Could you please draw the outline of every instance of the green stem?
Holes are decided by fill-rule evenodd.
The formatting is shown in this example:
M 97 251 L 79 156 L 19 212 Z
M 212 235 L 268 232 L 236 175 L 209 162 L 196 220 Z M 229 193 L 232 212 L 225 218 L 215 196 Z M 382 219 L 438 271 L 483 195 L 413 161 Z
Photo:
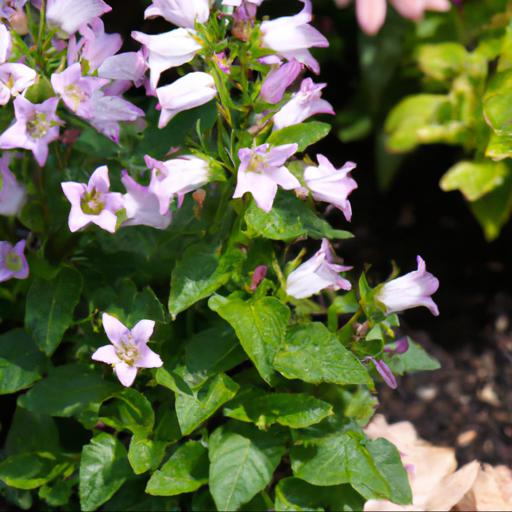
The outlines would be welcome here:
M 46 27 L 46 14 L 47 0 L 42 0 L 41 3 L 40 13 L 39 28 L 38 32 L 37 49 L 38 53 L 42 59 L 42 54 L 43 37 Z

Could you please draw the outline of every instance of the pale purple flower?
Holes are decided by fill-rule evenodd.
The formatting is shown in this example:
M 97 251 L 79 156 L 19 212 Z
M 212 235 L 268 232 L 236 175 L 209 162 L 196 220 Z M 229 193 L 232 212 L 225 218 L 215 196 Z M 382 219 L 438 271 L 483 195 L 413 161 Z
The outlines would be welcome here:
M 160 214 L 166 214 L 169 210 L 170 201 L 177 197 L 179 202 L 182 201 L 184 195 L 199 188 L 208 182 L 210 177 L 209 165 L 207 161 L 192 155 L 186 155 L 163 162 L 153 159 L 147 154 L 145 160 L 147 166 L 151 171 L 151 178 L 149 189 L 158 199 L 160 206 Z
M 191 72 L 168 85 L 157 89 L 157 96 L 162 109 L 160 114 L 159 125 L 160 128 L 165 127 L 171 119 L 180 112 L 200 106 L 209 102 L 218 94 L 215 85 L 213 77 L 207 73 L 201 72 Z
M 29 267 L 24 252 L 26 242 L 23 240 L 18 242 L 14 247 L 8 241 L 0 241 L 0 282 L 6 281 L 12 278 L 19 279 L 26 279 L 29 274 Z
M 348 197 L 358 186 L 356 182 L 349 174 L 357 165 L 352 162 L 347 162 L 341 169 L 336 169 L 332 164 L 325 156 L 318 154 L 317 156 L 318 166 L 307 166 L 304 171 L 304 179 L 307 186 L 311 191 L 314 199 L 332 204 L 337 208 L 342 211 L 347 221 L 350 221 L 352 216 L 352 209 Z
M 230 74 L 231 70 L 231 64 L 228 59 L 226 54 L 223 50 L 223 52 L 216 53 L 213 57 L 220 70 L 227 74 Z
M 133 383 L 140 368 L 156 368 L 161 367 L 163 363 L 159 355 L 152 351 L 147 345 L 153 333 L 155 322 L 151 320 L 141 320 L 130 330 L 116 318 L 104 312 L 102 318 L 103 327 L 111 343 L 97 349 L 92 356 L 93 360 L 112 365 L 116 375 L 123 386 L 130 387 Z
M 0 17 L 11 21 L 11 18 L 21 12 L 27 0 L 2 0 L 0 3 Z
M 351 283 L 339 275 L 342 272 L 350 270 L 353 267 L 341 265 L 334 263 L 335 256 L 327 239 L 323 239 L 320 250 L 309 259 L 288 275 L 286 283 L 286 291 L 288 295 L 297 299 L 304 299 L 316 294 L 325 289 L 328 289 L 336 291 L 342 289 L 347 291 L 351 289 Z
M 335 113 L 331 104 L 325 100 L 321 98 L 322 90 L 328 84 L 315 84 L 311 78 L 307 78 L 302 81 L 299 91 L 293 94 L 292 98 L 273 116 L 274 130 L 280 129 L 300 123 L 312 116 L 321 113 L 334 115 Z
M 117 143 L 119 142 L 120 122 L 132 122 L 144 116 L 144 111 L 119 96 L 107 96 L 101 91 L 96 91 L 91 98 L 91 110 L 90 123 L 99 131 Z
M 264 1 L 262 0 L 222 0 L 222 5 L 226 6 L 239 7 L 244 3 L 249 3 L 258 6 Z
M 123 201 L 121 193 L 110 192 L 110 184 L 107 166 L 102 166 L 97 168 L 91 176 L 87 185 L 82 183 L 72 182 L 64 182 L 60 184 L 66 197 L 71 204 L 71 209 L 68 220 L 69 228 L 71 232 L 76 232 L 91 223 L 95 224 L 103 229 L 112 233 L 116 232 L 117 221 L 117 217 L 116 213 L 123 208 Z
M 0 148 L 4 149 L 23 148 L 32 151 L 36 160 L 40 166 L 44 166 L 48 155 L 48 144 L 59 138 L 59 127 L 61 121 L 56 114 L 56 110 L 58 103 L 58 98 L 51 98 L 40 104 L 33 104 L 22 96 L 18 96 L 14 101 L 14 109 L 16 118 L 16 122 L 0 135 Z
M 263 83 L 261 88 L 260 95 L 263 100 L 268 103 L 275 104 L 281 101 L 287 89 L 297 78 L 302 71 L 303 65 L 296 60 L 293 59 L 277 68 L 273 70 L 268 74 Z
M 244 148 L 240 149 L 238 154 L 240 161 L 237 177 L 237 185 L 232 198 L 241 198 L 247 191 L 252 194 L 258 207 L 267 212 L 271 210 L 276 193 L 279 186 L 286 190 L 290 190 L 300 187 L 300 183 L 284 165 L 289 158 L 297 151 L 298 145 L 294 143 L 273 147 L 268 144 L 264 144 L 252 149 Z
M 111 7 L 101 0 L 48 0 L 46 15 L 47 21 L 50 27 L 55 27 L 69 35 L 74 33 L 83 25 L 91 22 L 96 18 L 107 12 L 111 11 Z
M 251 280 L 250 291 L 255 292 L 261 282 L 265 278 L 267 274 L 268 268 L 266 265 L 260 265 L 255 268 Z
M 19 214 L 25 202 L 26 196 L 26 192 L 24 187 L 18 183 L 14 175 L 8 167 L 9 155 L 5 154 L 0 160 L 0 215 L 9 216 L 14 216 Z
M 21 63 L 5 63 L 0 65 L 0 105 L 5 105 L 10 100 L 11 96 L 15 97 L 25 92 L 25 90 L 35 83 L 38 74 L 31 68 Z
M 261 25 L 262 38 L 263 46 L 273 50 L 283 57 L 289 60 L 294 58 L 304 64 L 314 72 L 319 73 L 319 64 L 309 51 L 309 48 L 316 47 L 329 47 L 328 40 L 315 28 L 310 23 L 312 20 L 312 7 L 311 0 L 300 0 L 304 5 L 303 11 L 293 16 L 283 17 L 268 21 L 264 21 Z
M 94 93 L 110 81 L 95 77 L 83 77 L 80 63 L 75 63 L 60 73 L 53 73 L 51 77 L 51 83 L 55 92 L 59 94 L 66 106 L 73 112 L 86 119 L 90 119 L 92 115 L 92 110 L 91 99 Z
M 10 32 L 8 28 L 2 23 L 0 23 L 0 64 L 5 63 L 9 58 L 11 54 L 12 48 L 12 40 Z
M 143 225 L 162 230 L 167 228 L 171 222 L 171 214 L 168 210 L 164 215 L 160 211 L 160 205 L 159 198 L 147 187 L 141 185 L 131 178 L 126 171 L 124 171 L 121 180 L 126 189 L 127 193 L 123 195 L 123 202 L 126 213 L 127 220 L 123 222 L 122 226 L 130 226 Z
M 108 57 L 101 65 L 98 69 L 98 77 L 113 80 L 126 80 L 134 83 L 136 87 L 140 87 L 144 81 L 145 73 L 148 67 L 142 51 L 136 52 L 128 52 L 122 53 Z
M 150 70 L 150 83 L 153 88 L 157 87 L 160 76 L 165 70 L 176 67 L 191 61 L 202 47 L 196 32 L 191 29 L 180 28 L 156 35 L 150 35 L 135 31 L 132 34 L 132 38 L 144 45 L 148 53 L 148 63 Z
M 401 338 L 395 342 L 393 346 L 388 346 L 384 347 L 384 351 L 390 354 L 403 354 L 407 352 L 409 348 L 409 342 L 407 337 L 403 337 Z
M 381 376 L 386 384 L 392 389 L 397 389 L 398 385 L 395 377 L 388 365 L 382 360 L 378 360 L 371 356 L 368 356 L 364 358 L 365 361 L 368 360 L 372 361 L 377 371 Z
M 168 21 L 179 27 L 194 28 L 196 22 L 202 24 L 208 20 L 210 12 L 210 0 L 153 0 L 152 4 L 145 10 L 145 18 L 159 16 L 164 18 Z
M 438 316 L 439 311 L 437 306 L 431 297 L 437 290 L 439 286 L 439 280 L 433 275 L 426 271 L 426 266 L 424 260 L 419 256 L 417 256 L 418 269 L 405 275 L 385 283 L 376 295 L 376 299 L 385 306 L 388 314 L 416 307 L 423 306 L 427 307 L 433 315 Z

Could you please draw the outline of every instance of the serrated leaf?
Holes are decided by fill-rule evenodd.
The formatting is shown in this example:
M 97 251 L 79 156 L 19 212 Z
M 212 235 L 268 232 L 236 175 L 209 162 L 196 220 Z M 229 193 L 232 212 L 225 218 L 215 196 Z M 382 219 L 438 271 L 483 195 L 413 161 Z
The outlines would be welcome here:
M 301 123 L 278 130 L 273 132 L 267 140 L 267 143 L 276 146 L 287 144 L 296 143 L 298 144 L 298 152 L 302 152 L 309 147 L 327 136 L 331 129 L 331 124 L 315 121 L 305 123 Z
M 209 297 L 219 288 L 228 282 L 232 274 L 243 262 L 243 254 L 237 249 L 230 249 L 222 255 L 217 252 L 221 248 L 216 244 L 207 244 L 202 241 L 187 248 L 182 259 L 178 261 L 172 273 L 171 290 L 169 300 L 169 311 L 174 317 L 200 300 Z
M 167 446 L 167 442 L 150 439 L 134 434 L 130 442 L 128 453 L 128 459 L 135 474 L 141 474 L 157 468 L 165 455 L 165 451 Z
M 215 296 L 209 300 L 209 307 L 218 314 L 233 327 L 243 348 L 255 365 L 263 379 L 270 384 L 275 380 L 275 374 L 272 364 L 275 355 L 283 339 L 290 316 L 290 311 L 287 306 L 274 297 L 266 297 L 253 301 L 244 301 L 238 298 L 226 298 Z
M 149 480 L 146 489 L 146 493 L 157 496 L 172 496 L 195 491 L 208 482 L 208 451 L 200 442 L 194 441 L 189 441 L 178 448 L 162 468 L 154 473 Z
M 210 490 L 218 510 L 236 510 L 249 501 L 269 484 L 276 468 L 285 450 L 285 443 L 283 438 L 275 432 L 262 432 L 252 426 L 231 423 L 223 426 L 214 431 L 209 440 L 209 455 L 210 461 L 209 482 Z
M 195 396 L 184 394 L 177 394 L 175 405 L 178 420 L 182 435 L 187 435 L 191 433 L 207 419 L 211 416 L 224 404 L 235 396 L 239 388 L 237 384 L 225 374 L 219 374 L 208 382 L 199 390 Z
M 321 421 L 328 416 L 333 414 L 332 406 L 328 403 L 308 395 L 299 393 L 295 394 L 289 393 L 266 393 L 254 390 L 229 403 L 224 409 L 224 415 L 242 421 L 255 423 L 260 428 L 266 429 L 275 423 L 295 429 L 304 428 Z
M 33 282 L 29 290 L 27 297 L 25 316 L 25 324 L 32 333 L 35 341 L 42 351 L 51 356 L 60 343 L 65 332 L 71 325 L 73 321 L 73 312 L 80 298 L 82 286 L 82 278 L 79 272 L 69 267 L 63 267 L 52 281 L 36 278 Z
M 81 509 L 85 512 L 93 511 L 111 498 L 115 493 L 132 474 L 127 458 L 126 450 L 120 441 L 110 434 L 102 433 L 93 438 L 90 443 L 83 447 L 80 461 L 79 484 L 79 493 Z
M 293 240 L 300 237 L 308 236 L 315 239 L 327 238 L 332 239 L 345 239 L 352 238 L 352 234 L 346 231 L 333 229 L 328 222 L 317 216 L 309 206 L 290 192 L 277 194 L 272 210 L 268 213 L 259 208 L 253 201 L 245 213 L 245 220 L 249 228 L 260 236 L 273 240 Z
M 336 336 L 320 323 L 310 323 L 290 328 L 284 342 L 277 353 L 274 360 L 274 367 L 288 379 L 299 379 L 305 382 L 316 384 L 324 382 L 342 385 L 351 384 L 368 384 L 371 380 L 366 370 L 357 358 L 340 343 Z
M 6 394 L 13 393 L 28 387 L 41 378 L 41 373 L 46 359 L 36 346 L 32 338 L 21 329 L 16 329 L 0 335 L 0 394 Z

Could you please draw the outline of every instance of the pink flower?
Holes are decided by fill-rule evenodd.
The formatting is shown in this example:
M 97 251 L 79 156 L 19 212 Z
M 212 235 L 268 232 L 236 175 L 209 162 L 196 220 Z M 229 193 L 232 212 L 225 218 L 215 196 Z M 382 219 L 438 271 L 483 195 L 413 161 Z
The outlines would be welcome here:
M 14 101 L 14 109 L 16 118 L 16 122 L 0 135 L 0 148 L 4 149 L 23 148 L 32 151 L 36 160 L 40 166 L 44 166 L 48 155 L 48 144 L 59 138 L 59 127 L 61 121 L 56 114 L 56 110 L 58 103 L 58 98 L 51 98 L 40 104 L 33 104 L 27 100 L 22 96 L 18 96 Z
M 437 290 L 439 286 L 439 280 L 430 273 L 426 271 L 426 266 L 424 260 L 419 256 L 417 256 L 418 269 L 405 275 L 385 283 L 378 292 L 375 298 L 385 306 L 388 314 L 416 307 L 423 306 L 427 307 L 433 315 L 438 316 L 439 311 L 437 306 L 431 297 Z
M 77 31 L 80 27 L 107 12 L 111 11 L 111 7 L 101 0 L 48 0 L 46 16 L 49 26 L 58 28 L 67 34 L 72 34 Z
M 195 30 L 180 28 L 168 32 L 155 35 L 150 35 L 140 32 L 132 31 L 132 38 L 144 45 L 148 53 L 148 63 L 150 70 L 150 83 L 153 88 L 157 87 L 161 73 L 168 69 L 179 66 L 191 61 L 202 47 L 197 37 Z
M 387 5 L 385 0 L 356 0 L 356 13 L 359 24 L 363 31 L 370 35 L 375 35 L 380 29 L 384 23 L 386 16 Z M 414 20 L 418 20 L 422 18 L 425 11 L 430 10 L 443 12 L 449 10 L 451 6 L 449 0 L 391 0 L 393 7 L 404 17 Z M 350 0 L 336 0 L 338 7 L 346 7 L 350 2 Z
M 250 3 L 257 6 L 262 5 L 260 4 L 264 1 L 262 0 L 222 0 L 222 5 L 226 6 L 239 7 L 244 3 Z
M 14 216 L 19 214 L 25 202 L 26 196 L 25 188 L 17 182 L 15 177 L 8 167 L 8 155 L 6 153 L 0 160 L 0 215 L 9 216 Z
M 290 190 L 300 187 L 300 183 L 284 165 L 287 160 L 298 150 L 298 144 L 289 144 L 273 147 L 268 144 L 263 144 L 253 149 L 245 148 L 239 150 L 240 165 L 238 170 L 237 183 L 233 198 L 241 198 L 247 191 L 252 194 L 258 206 L 266 212 L 270 211 L 279 186 L 286 190 Z
M 75 63 L 60 73 L 53 73 L 51 77 L 51 83 L 55 92 L 59 94 L 67 107 L 73 112 L 86 119 L 92 118 L 92 111 L 91 98 L 94 93 L 110 81 L 95 77 L 83 77 L 80 63 Z
M 106 363 L 112 365 L 117 377 L 123 386 L 130 387 L 133 383 L 140 368 L 157 368 L 163 365 L 161 358 L 147 346 L 154 329 L 155 322 L 151 320 L 141 320 L 130 330 L 113 316 L 103 312 L 102 319 L 103 326 L 111 344 L 103 346 L 97 349 L 92 356 L 93 360 Z
M 162 108 L 159 123 L 160 128 L 165 127 L 171 119 L 181 111 L 188 110 L 200 106 L 209 102 L 216 96 L 217 92 L 214 80 L 208 73 L 200 72 L 191 72 L 175 81 L 171 84 L 157 89 L 157 97 Z
M 0 282 L 3 282 L 13 278 L 22 280 L 27 278 L 29 274 L 29 267 L 24 252 L 26 242 L 23 240 L 17 243 L 14 247 L 7 241 L 0 241 Z
M 147 166 L 151 171 L 151 178 L 149 189 L 158 199 L 160 206 L 160 214 L 166 214 L 169 210 L 169 206 L 172 199 L 178 196 L 178 202 L 182 201 L 185 194 L 193 191 L 201 187 L 209 181 L 210 174 L 208 162 L 192 155 L 186 155 L 163 162 L 154 159 L 146 154 L 145 161 Z
M 26 3 L 27 0 L 3 0 L 0 3 L 0 17 L 8 20 L 12 23 L 11 18 L 21 12 L 23 7 Z
M 260 265 L 255 268 L 251 280 L 250 291 L 255 292 L 256 291 L 259 285 L 267 275 L 268 267 L 265 265 Z
M 347 162 L 341 169 L 336 169 L 328 159 L 324 155 L 317 155 L 318 167 L 310 166 L 306 167 L 304 174 L 304 179 L 307 186 L 311 191 L 314 199 L 332 204 L 342 211 L 347 221 L 351 221 L 352 211 L 348 197 L 358 186 L 355 180 L 348 175 L 357 166 L 352 162 Z
M 5 105 L 9 100 L 11 96 L 16 96 L 22 93 L 32 85 L 35 83 L 37 76 L 36 72 L 31 68 L 21 63 L 5 63 L 0 65 L 0 105 Z
M 123 200 L 120 193 L 110 192 L 110 184 L 107 166 L 102 166 L 97 168 L 91 176 L 87 185 L 82 183 L 70 182 L 64 182 L 60 184 L 66 197 L 71 204 L 71 208 L 68 220 L 69 228 L 71 232 L 75 232 L 91 223 L 95 224 L 109 232 L 113 233 L 116 231 L 117 221 L 116 213 L 123 207 Z
M 2 23 L 0 23 L 0 63 L 5 63 L 9 58 L 11 54 L 12 48 L 12 40 L 10 32 L 6 26 Z
M 145 18 L 159 16 L 163 17 L 168 21 L 180 27 L 190 28 L 194 28 L 196 22 L 202 24 L 208 20 L 210 12 L 210 0 L 153 0 L 152 4 L 145 10 Z
M 268 103 L 275 104 L 281 101 L 286 90 L 297 78 L 301 72 L 303 67 L 301 63 L 294 59 L 289 62 L 281 65 L 276 69 L 273 69 L 266 77 L 262 85 L 260 93 L 261 98 Z
M 123 202 L 126 213 L 127 220 L 123 222 L 122 226 L 130 226 L 143 225 L 162 230 L 167 228 L 171 222 L 171 213 L 168 211 L 163 214 L 160 211 L 160 207 L 159 198 L 147 187 L 141 185 L 131 178 L 126 171 L 124 171 L 121 180 L 126 189 L 127 193 L 123 195 Z
M 302 264 L 288 276 L 286 284 L 286 291 L 288 295 L 297 299 L 304 299 L 316 294 L 325 289 L 328 289 L 336 291 L 340 289 L 347 290 L 351 290 L 351 283 L 347 280 L 341 277 L 338 273 L 350 270 L 352 267 L 340 265 L 333 263 L 335 256 L 327 239 L 323 239 L 320 250 L 311 258 Z
M 101 78 L 115 80 L 127 80 L 133 82 L 137 88 L 143 84 L 146 71 L 148 66 L 141 50 L 137 52 L 128 52 L 122 53 L 108 57 L 101 65 L 98 69 L 98 76 Z
M 322 90 L 328 84 L 315 84 L 311 78 L 307 78 L 302 81 L 301 86 L 299 91 L 293 95 L 289 102 L 284 105 L 273 117 L 274 125 L 275 130 L 301 123 L 306 119 L 314 115 L 322 113 L 334 115 L 335 113 L 330 103 L 321 98 Z
M 283 17 L 268 21 L 264 21 L 261 25 L 261 31 L 263 36 L 262 40 L 264 48 L 270 48 L 286 59 L 290 60 L 294 58 L 308 67 L 316 73 L 319 73 L 319 64 L 313 57 L 309 51 L 309 48 L 316 47 L 329 47 L 328 40 L 316 29 L 310 23 L 312 20 L 312 7 L 311 0 L 300 0 L 304 5 L 303 10 L 294 16 Z

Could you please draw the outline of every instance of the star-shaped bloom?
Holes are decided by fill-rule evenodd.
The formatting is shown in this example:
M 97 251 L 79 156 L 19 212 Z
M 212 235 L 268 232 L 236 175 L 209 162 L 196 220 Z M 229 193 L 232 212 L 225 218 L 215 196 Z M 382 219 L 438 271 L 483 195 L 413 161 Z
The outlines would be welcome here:
M 141 320 L 130 330 L 117 319 L 107 313 L 103 313 L 102 318 L 103 326 L 111 344 L 103 346 L 97 349 L 92 356 L 93 360 L 106 363 L 112 365 L 116 375 L 123 386 L 130 387 L 133 383 L 140 368 L 156 368 L 161 367 L 163 363 L 159 355 L 152 351 L 147 345 L 153 333 L 155 322 L 151 320 Z
M 26 242 L 23 240 L 18 242 L 14 247 L 8 241 L 0 241 L 0 282 L 6 281 L 12 278 L 19 279 L 26 279 L 29 274 L 29 267 L 24 252 Z

